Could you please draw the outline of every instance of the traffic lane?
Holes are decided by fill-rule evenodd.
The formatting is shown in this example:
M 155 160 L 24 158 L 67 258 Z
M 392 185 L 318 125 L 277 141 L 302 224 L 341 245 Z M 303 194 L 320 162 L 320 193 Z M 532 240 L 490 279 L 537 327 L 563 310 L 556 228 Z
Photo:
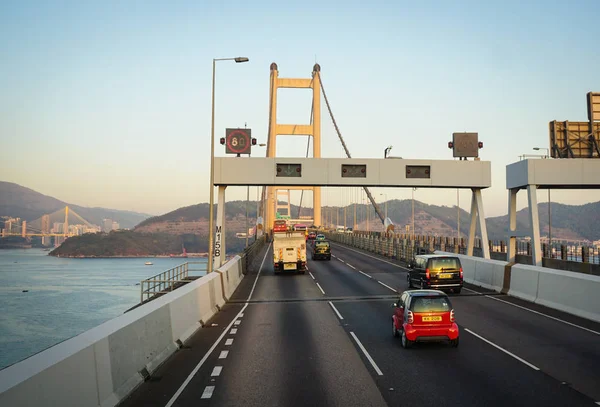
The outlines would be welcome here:
M 461 331 L 459 348 L 453 348 L 443 343 L 417 344 L 411 349 L 402 349 L 400 339 L 392 337 L 392 301 L 365 301 L 361 302 L 334 302 L 343 319 L 345 331 L 354 332 L 361 340 L 363 344 L 383 373 L 376 381 L 387 403 L 391 406 L 419 405 L 424 406 L 484 405 L 489 406 L 523 405 L 593 405 L 591 399 L 539 371 L 535 370 L 470 334 L 466 332 L 459 315 L 457 318 Z
M 240 304 L 226 304 L 223 308 L 188 340 L 181 349 L 176 352 L 143 383 L 122 402 L 121 407 L 152 407 L 157 406 L 164 407 L 217 340 L 231 322 L 244 306 Z M 212 352 L 210 356 L 194 376 L 201 379 L 209 377 L 212 361 L 219 356 Z M 183 406 L 182 401 L 178 399 L 175 406 Z
M 369 252 L 335 243 L 332 243 L 332 254 L 359 269 L 374 276 L 380 273 L 387 273 L 403 275 L 405 276 L 407 269 L 392 259 L 381 257 Z
M 275 275 L 273 266 L 272 253 L 272 248 L 267 255 L 266 260 L 261 270 L 260 278 L 258 280 L 251 299 L 258 301 L 266 301 L 285 300 L 315 298 L 322 298 L 322 294 L 311 278 L 307 270 L 304 275 L 296 272 L 285 272 Z
M 262 249 L 260 253 L 255 256 L 255 261 L 250 265 L 249 269 L 232 296 L 231 295 L 230 301 L 237 302 L 243 301 L 244 303 L 248 298 L 256 280 L 257 274 L 262 274 L 266 269 L 267 271 L 270 263 L 272 269 L 272 244 L 268 244 Z
M 362 275 L 356 270 L 336 259 L 328 261 L 319 261 L 313 260 L 309 262 L 309 267 L 310 271 L 324 291 L 326 296 L 337 296 L 335 297 L 350 296 L 381 295 L 390 295 L 391 291 L 377 282 Z
M 470 329 L 540 368 L 545 373 L 598 401 L 600 397 L 600 372 L 598 368 L 600 361 L 599 335 L 560 322 L 504 303 L 480 296 L 460 296 L 452 298 L 452 303 L 459 321 Z
M 338 405 L 381 406 L 386 405 L 376 385 L 329 305 L 322 302 L 303 302 L 299 303 L 284 303 L 250 304 L 246 310 L 245 315 L 227 359 L 223 362 L 221 374 L 216 379 L 210 406 L 283 406 Z

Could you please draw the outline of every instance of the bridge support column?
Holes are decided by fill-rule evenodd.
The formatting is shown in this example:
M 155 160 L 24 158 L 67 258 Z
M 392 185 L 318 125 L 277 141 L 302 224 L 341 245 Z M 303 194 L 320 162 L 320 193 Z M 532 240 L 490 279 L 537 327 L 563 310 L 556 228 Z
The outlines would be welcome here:
M 509 227 L 509 231 L 508 235 L 509 237 L 507 259 L 508 263 L 515 263 L 516 261 L 517 248 L 516 235 L 516 225 L 517 211 L 516 207 L 517 201 L 517 194 L 520 189 L 510 189 L 508 196 L 508 205 Z
M 481 189 L 475 187 L 472 191 L 471 218 L 467 252 L 467 256 L 473 256 L 473 253 L 477 222 L 477 217 L 479 220 L 479 224 L 481 233 L 482 243 L 483 258 L 490 259 L 489 243 L 487 232 L 482 198 Z
M 533 265 L 541 267 L 542 265 L 542 256 L 540 236 L 538 207 L 537 198 L 537 185 L 527 185 L 529 211 L 530 217 L 532 245 L 532 255 Z
M 215 263 L 213 269 L 214 270 L 222 266 L 226 260 L 226 244 L 225 237 L 226 233 L 225 222 L 225 194 L 226 186 L 218 186 L 218 203 L 214 247 L 214 255 Z

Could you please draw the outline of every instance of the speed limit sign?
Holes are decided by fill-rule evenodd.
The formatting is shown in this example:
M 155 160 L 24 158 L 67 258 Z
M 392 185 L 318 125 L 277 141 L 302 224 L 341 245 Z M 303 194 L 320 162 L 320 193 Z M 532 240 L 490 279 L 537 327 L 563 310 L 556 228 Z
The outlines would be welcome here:
M 226 129 L 226 135 L 225 139 L 226 151 L 227 154 L 250 154 L 251 152 L 252 139 L 251 138 L 251 129 Z

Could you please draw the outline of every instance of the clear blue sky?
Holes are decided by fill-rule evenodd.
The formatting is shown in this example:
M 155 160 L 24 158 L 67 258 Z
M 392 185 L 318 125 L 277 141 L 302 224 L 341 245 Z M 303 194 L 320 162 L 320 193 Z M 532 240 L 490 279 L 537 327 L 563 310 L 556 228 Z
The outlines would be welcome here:
M 265 142 L 268 128 L 269 63 L 278 62 L 281 77 L 309 77 L 315 60 L 322 66 L 322 78 L 340 129 L 354 157 L 382 157 L 384 147 L 393 145 L 392 155 L 408 158 L 452 158 L 446 144 L 454 131 L 478 131 L 484 144 L 481 157 L 492 162 L 493 187 L 483 193 L 487 216 L 506 214 L 505 166 L 524 154 L 535 154 L 531 147 L 549 147 L 548 122 L 552 120 L 587 121 L 585 94 L 590 91 L 600 91 L 600 1 L 388 1 L 303 2 L 245 1 L 202 2 L 194 1 L 4 1 L 0 3 L 0 130 L 1 141 L 0 180 L 14 182 L 72 203 L 160 214 L 182 206 L 208 201 L 209 192 L 211 64 L 214 57 L 248 56 L 249 64 L 219 63 L 217 71 L 216 132 L 219 138 L 227 127 L 249 126 L 260 142 Z M 308 123 L 310 115 L 310 91 L 281 90 L 279 100 L 278 122 Z M 342 150 L 323 103 L 323 156 L 342 157 Z M 600 191 L 554 192 L 553 201 L 576 204 L 600 200 Z M 452 205 L 457 201 L 454 191 L 418 190 L 414 198 L 430 203 Z M 279 156 L 305 156 L 306 138 L 279 140 Z M 332 190 L 324 192 L 324 204 L 338 204 L 354 195 L 348 191 Z M 376 196 L 385 191 L 389 200 L 410 198 L 410 190 L 374 190 Z M 245 199 L 245 188 L 232 188 L 228 199 Z M 461 193 L 461 206 L 469 210 L 469 193 Z M 523 193 L 518 207 L 527 203 Z

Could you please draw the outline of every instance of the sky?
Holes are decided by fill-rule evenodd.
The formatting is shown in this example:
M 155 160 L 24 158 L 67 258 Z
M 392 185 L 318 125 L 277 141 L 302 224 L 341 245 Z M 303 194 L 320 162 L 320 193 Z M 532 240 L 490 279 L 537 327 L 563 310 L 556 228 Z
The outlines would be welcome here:
M 0 180 L 13 182 L 73 204 L 137 211 L 154 215 L 209 200 L 212 58 L 249 57 L 249 63 L 218 62 L 216 73 L 215 124 L 216 156 L 226 155 L 218 141 L 227 128 L 248 126 L 260 144 L 267 141 L 269 97 L 269 65 L 276 61 L 280 77 L 309 79 L 315 62 L 321 64 L 321 77 L 337 123 L 353 158 L 382 158 L 385 147 L 392 145 L 391 155 L 415 159 L 453 159 L 447 144 L 455 131 L 479 132 L 481 159 L 492 162 L 492 187 L 482 192 L 486 217 L 507 214 L 506 166 L 525 154 L 546 154 L 532 147 L 549 148 L 548 123 L 553 120 L 587 121 L 586 93 L 600 91 L 599 2 L 595 0 L 551 1 L 342 1 L 218 1 L 0 1 Z M 278 123 L 306 124 L 310 120 L 311 90 L 281 89 L 278 94 Z M 322 157 L 345 157 L 334 128 L 322 102 Z M 419 189 L 414 198 L 426 203 L 453 206 L 457 201 L 455 190 Z M 278 157 L 305 157 L 307 136 L 278 138 Z M 600 191 L 552 191 L 552 202 L 579 204 L 600 200 Z M 323 192 L 323 205 L 338 205 L 361 199 L 355 190 L 329 188 Z M 376 200 L 411 198 L 411 189 L 372 189 Z M 228 200 L 246 199 L 246 187 L 228 188 Z M 460 207 L 470 210 L 470 191 L 460 192 Z M 526 193 L 520 193 L 517 207 L 526 206 Z M 253 156 L 265 156 L 264 148 L 255 147 Z M 251 188 L 250 199 L 256 199 L 256 188 Z

